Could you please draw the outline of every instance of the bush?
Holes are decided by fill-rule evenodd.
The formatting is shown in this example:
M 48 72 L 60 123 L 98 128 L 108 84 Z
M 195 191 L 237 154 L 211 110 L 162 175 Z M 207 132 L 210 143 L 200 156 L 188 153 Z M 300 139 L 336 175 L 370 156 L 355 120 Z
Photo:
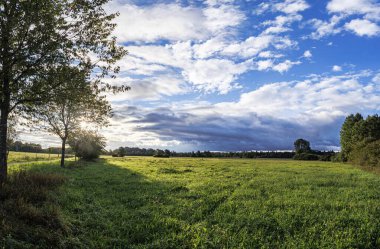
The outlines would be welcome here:
M 100 155 L 104 150 L 106 144 L 105 142 L 105 138 L 97 133 L 93 131 L 86 131 L 82 130 L 75 133 L 69 140 L 69 144 L 75 153 L 76 156 L 82 159 L 87 160 L 92 160 L 98 158 Z
M 331 156 L 331 161 L 334 162 L 347 162 L 347 160 L 345 156 L 344 156 L 342 152 L 338 152 L 340 153 L 336 153 L 335 155 Z
M 167 155 L 153 155 L 153 157 L 164 158 L 168 158 L 171 156 Z
M 118 154 L 112 154 L 112 157 L 125 157 Z
M 320 161 L 330 161 L 333 159 L 331 158 L 335 156 L 331 154 L 323 154 L 325 155 L 320 155 L 319 158 Z
M 295 160 L 318 160 L 321 158 L 317 155 L 308 153 L 299 153 L 301 154 L 297 154 L 292 158 Z
M 380 167 L 380 140 L 376 140 L 365 145 L 359 146 L 353 149 L 352 153 L 351 154 L 351 161 L 356 164 L 363 166 L 378 167 Z

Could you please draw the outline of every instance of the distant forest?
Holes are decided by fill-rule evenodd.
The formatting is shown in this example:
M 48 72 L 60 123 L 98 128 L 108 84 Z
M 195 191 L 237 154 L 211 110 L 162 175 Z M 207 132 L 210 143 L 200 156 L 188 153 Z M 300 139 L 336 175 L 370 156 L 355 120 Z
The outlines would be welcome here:
M 20 141 L 15 141 L 9 145 L 9 151 L 22 152 L 41 153 L 60 154 L 61 152 L 61 147 L 51 147 L 43 149 L 41 145 L 40 144 L 32 143 L 24 143 Z M 74 152 L 70 149 L 72 148 L 67 148 L 66 151 L 68 154 L 72 154 Z
M 133 147 L 119 147 L 121 148 L 111 151 L 107 153 L 115 157 L 132 156 L 144 156 L 167 157 L 181 157 L 216 158 L 286 158 L 290 159 L 295 156 L 296 152 L 290 151 L 251 151 L 229 152 L 218 152 L 206 151 L 178 152 L 166 150 L 154 149 L 149 149 Z M 336 153 L 333 151 L 314 151 L 314 153 L 318 155 L 322 158 L 325 157 L 329 159 Z
M 289 158 L 289 159 L 294 157 L 296 153 L 292 151 L 252 151 L 230 152 L 221 152 L 203 151 L 181 152 L 157 149 L 148 148 L 128 147 L 121 147 L 115 150 L 105 151 L 104 150 L 104 154 L 111 155 L 115 157 L 132 156 L 145 156 L 168 157 L 187 157 L 210 158 Z M 10 145 L 9 149 L 10 151 L 23 152 L 44 153 L 59 154 L 61 150 L 61 147 L 56 147 L 42 148 L 41 144 L 33 143 L 24 143 L 20 141 L 16 141 Z M 316 151 L 317 154 L 322 156 L 325 155 L 332 155 L 335 153 L 332 151 Z M 67 148 L 67 153 L 71 155 L 72 151 L 71 148 Z

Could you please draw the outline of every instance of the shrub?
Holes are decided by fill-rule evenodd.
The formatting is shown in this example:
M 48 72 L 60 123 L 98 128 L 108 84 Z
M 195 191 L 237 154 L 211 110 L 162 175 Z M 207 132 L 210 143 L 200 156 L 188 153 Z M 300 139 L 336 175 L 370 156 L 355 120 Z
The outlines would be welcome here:
M 364 166 L 376 167 L 380 167 L 380 140 L 376 140 L 367 144 L 355 147 L 352 152 L 350 156 L 352 162 L 359 165 Z
M 153 155 L 153 157 L 164 158 L 168 158 L 171 156 L 167 155 Z
M 331 161 L 334 162 L 347 162 L 347 160 L 344 156 L 342 152 L 338 152 L 340 153 L 336 153 L 335 155 L 331 156 Z
M 332 157 L 334 157 L 334 155 L 330 154 L 323 154 L 325 155 L 320 155 L 319 158 L 320 161 L 331 161 Z
M 299 153 L 301 154 L 297 154 L 292 158 L 295 160 L 318 160 L 321 158 L 317 155 L 308 153 Z
M 86 131 L 82 130 L 77 132 L 69 139 L 69 144 L 75 153 L 76 156 L 82 159 L 86 160 L 90 160 L 98 158 L 102 152 L 103 152 L 106 144 L 105 142 L 105 138 L 99 134 L 93 131 Z

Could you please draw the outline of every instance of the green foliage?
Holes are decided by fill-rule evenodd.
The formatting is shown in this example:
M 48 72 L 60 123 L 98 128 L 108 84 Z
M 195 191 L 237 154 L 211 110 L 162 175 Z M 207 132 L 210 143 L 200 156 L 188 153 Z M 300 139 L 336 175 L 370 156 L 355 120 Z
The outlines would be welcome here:
M 340 133 L 340 141 L 342 152 L 342 158 L 343 160 L 347 160 L 350 153 L 353 149 L 355 145 L 356 142 L 358 141 L 355 134 L 355 127 L 358 123 L 363 121 L 363 118 L 361 114 L 358 113 L 354 115 L 352 114 L 348 116 L 342 126 Z
M 43 105 L 32 106 L 31 109 L 27 112 L 26 119 L 31 126 L 46 130 L 50 133 L 59 137 L 62 141 L 61 154 L 61 167 L 64 167 L 64 161 L 66 150 L 66 143 L 71 134 L 80 128 L 81 123 L 91 124 L 97 126 L 106 126 L 111 112 L 111 107 L 106 98 L 93 89 L 88 79 L 88 72 L 82 71 L 72 67 L 67 66 L 56 69 L 51 77 L 46 80 L 58 86 L 51 92 L 51 98 L 45 100 Z
M 355 147 L 351 153 L 352 162 L 359 165 L 366 166 L 376 167 L 380 167 L 380 140 L 375 140 L 377 141 L 370 142 L 364 145 Z
M 359 113 L 355 115 L 351 115 L 347 117 L 343 125 L 340 133 L 341 135 L 341 140 L 342 154 L 343 160 L 347 160 L 363 166 L 379 166 L 378 160 L 379 156 L 380 132 L 380 117 L 377 115 L 368 116 L 365 120 Z
M 155 157 L 168 158 L 172 155 L 171 154 L 170 151 L 166 149 L 166 150 L 157 149 L 154 154 L 153 156 Z
M 380 248 L 380 187 L 380 177 L 347 164 L 314 161 L 308 162 L 285 160 L 214 159 L 196 158 L 165 158 L 139 157 L 117 158 L 108 157 L 71 170 L 60 169 L 58 164 L 34 164 L 29 167 L 35 171 L 47 173 L 54 172 L 64 175 L 70 179 L 60 188 L 59 197 L 60 212 L 69 230 L 65 237 L 58 236 L 62 248 L 247 248 Z M 35 233 L 31 233 L 26 243 L 31 248 L 49 248 L 40 240 L 33 240 Z M 26 241 L 19 238 L 11 237 L 19 243 Z M 47 234 L 55 233 L 54 229 Z
M 79 130 L 72 135 L 69 139 L 69 145 L 73 150 L 76 156 L 82 159 L 88 160 L 92 160 L 98 158 L 103 151 L 106 145 L 104 137 L 94 131 Z
M 1 25 L 0 34 L 1 39 L 0 48 L 0 163 L 0 182 L 5 181 L 7 174 L 7 128 L 9 116 L 13 113 L 19 114 L 29 112 L 37 105 L 44 105 L 46 101 L 55 97 L 54 91 L 61 85 L 62 81 L 50 81 L 58 70 L 74 64 L 79 71 L 86 71 L 91 77 L 91 84 L 95 92 L 99 93 L 106 90 L 118 91 L 129 89 L 124 86 L 120 87 L 112 86 L 101 79 L 107 76 L 114 77 L 120 68 L 113 65 L 127 53 L 123 47 L 117 45 L 116 38 L 112 36 L 115 25 L 112 21 L 117 14 L 109 14 L 103 7 L 109 0 L 78 0 L 73 1 L 59 0 L 39 0 L 27 1 L 5 0 L 0 2 L 0 21 Z
M 335 155 L 331 156 L 331 161 L 334 162 L 343 162 L 347 161 L 343 158 L 343 153 L 341 152 L 337 153 Z
M 307 153 L 311 152 L 310 143 L 309 141 L 302 139 L 298 139 L 294 142 L 294 146 L 296 154 L 303 153 Z
M 309 153 L 300 153 L 296 154 L 293 158 L 295 160 L 320 160 L 320 157 L 317 155 Z

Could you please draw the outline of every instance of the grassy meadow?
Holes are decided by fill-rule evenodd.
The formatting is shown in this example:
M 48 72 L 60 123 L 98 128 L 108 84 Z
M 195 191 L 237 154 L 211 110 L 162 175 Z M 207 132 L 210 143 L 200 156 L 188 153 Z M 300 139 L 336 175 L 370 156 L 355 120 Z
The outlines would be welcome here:
M 8 157 L 8 161 L 9 163 L 28 162 L 33 161 L 50 160 L 59 159 L 60 155 L 54 154 L 40 153 L 36 153 L 18 152 L 10 151 Z
M 3 239 L 0 243 L 4 248 L 116 248 L 380 248 L 380 176 L 346 164 L 323 162 L 310 162 L 286 160 L 212 159 L 133 157 L 117 158 L 107 157 L 92 163 L 81 163 L 68 169 L 60 169 L 57 162 L 37 162 L 26 165 L 12 165 L 11 170 L 13 174 L 23 169 L 29 172 L 48 174 L 54 173 L 66 179 L 61 186 L 47 194 L 49 202 L 42 205 L 52 214 L 54 222 L 39 222 L 38 216 L 32 225 L 28 219 L 16 216 L 17 221 L 6 221 L 12 224 L 23 222 L 31 229 L 38 229 L 33 234 L 16 229 L 17 225 L 8 225 L 8 235 L 3 227 Z M 9 234 L 11 230 L 16 232 Z

